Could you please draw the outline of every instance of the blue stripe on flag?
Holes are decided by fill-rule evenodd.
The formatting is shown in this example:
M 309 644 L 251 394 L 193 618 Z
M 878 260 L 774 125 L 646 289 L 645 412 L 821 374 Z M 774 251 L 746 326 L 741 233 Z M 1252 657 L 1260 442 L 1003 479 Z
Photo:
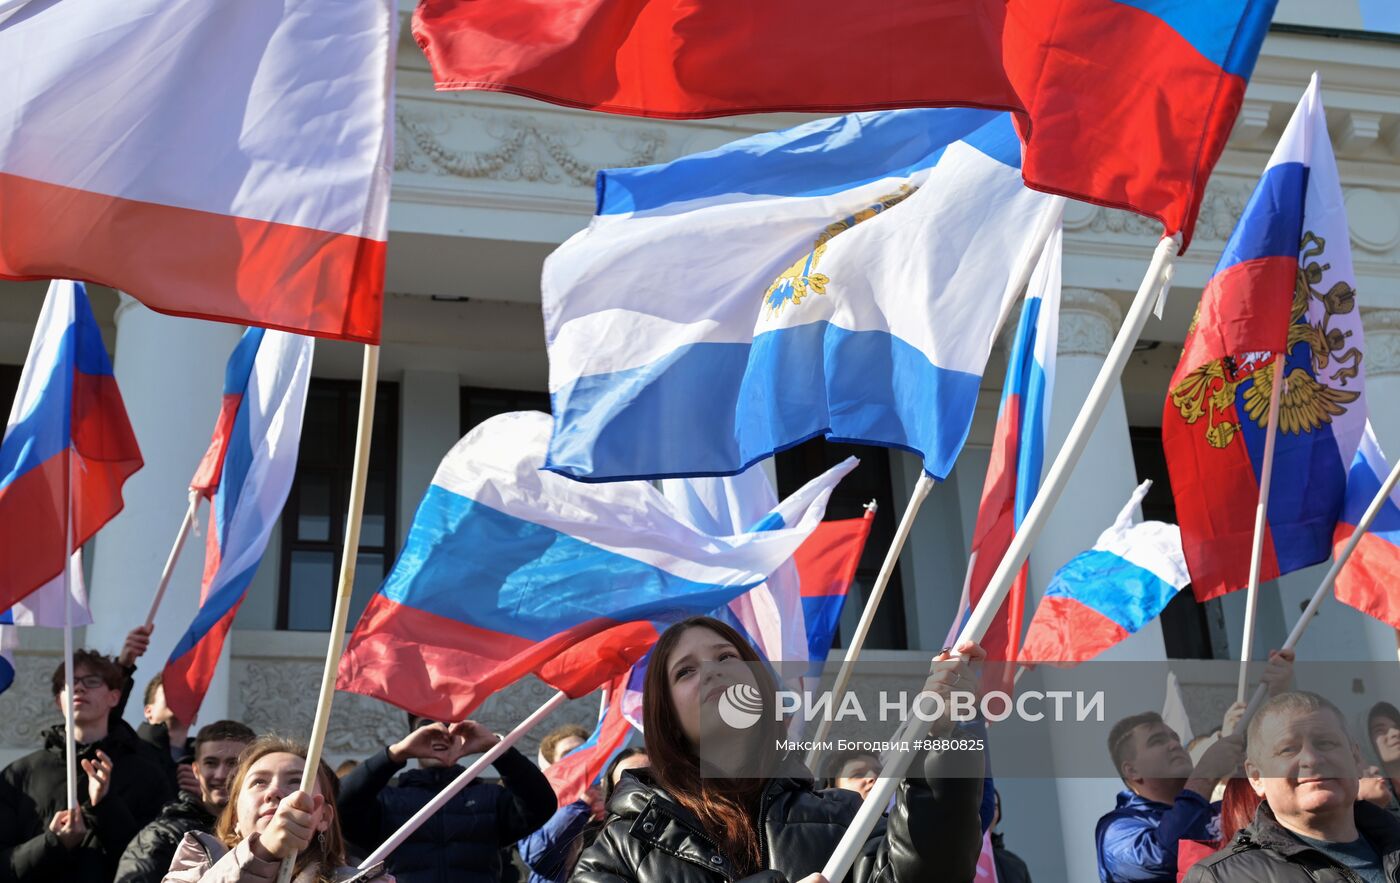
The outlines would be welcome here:
M 1304 203 L 1308 177 L 1307 168 L 1299 162 L 1287 162 L 1270 167 L 1265 171 L 1250 198 L 1215 268 L 1214 275 L 1240 263 L 1267 257 L 1297 257 L 1302 233 Z M 1292 298 L 1292 290 L 1278 293 L 1280 297 Z
M 752 136 L 710 151 L 687 156 L 667 164 L 601 171 L 597 178 L 597 215 L 612 215 L 651 211 L 676 203 L 733 195 L 805 197 L 829 195 L 889 177 L 903 177 L 936 164 L 946 145 L 965 138 L 972 144 L 975 132 L 987 125 L 990 131 L 975 134 L 978 149 L 1008 165 L 1020 169 L 1019 141 L 1013 153 L 1004 140 L 1012 128 L 1009 115 L 1001 112 L 959 108 L 915 109 L 862 113 L 814 121 L 785 130 Z
M 694 582 L 539 524 L 512 516 L 432 484 L 419 506 L 405 547 L 380 593 L 397 603 L 482 628 L 539 642 L 574 626 L 602 617 L 622 616 L 626 620 L 665 620 L 678 611 L 718 608 L 757 583 L 727 587 Z
M 1060 596 L 1073 599 L 1092 609 L 1121 626 L 1130 633 L 1135 633 L 1159 614 L 1176 594 L 1177 588 L 1151 572 L 1109 551 L 1094 549 L 1076 556 L 1055 574 L 1045 596 Z
M 11 659 L 9 659 L 6 655 L 0 654 L 0 693 L 2 693 L 12 685 L 15 675 L 15 669 Z
M 1205 3 L 1198 0 L 1116 0 L 1121 3 L 1144 11 L 1160 19 L 1179 34 L 1206 58 L 1229 73 L 1248 79 L 1274 11 L 1276 0 L 1211 0 Z
M 635 445 L 634 439 L 654 437 L 656 426 L 666 426 L 668 438 L 685 440 L 689 476 L 734 474 L 777 451 L 826 433 L 832 441 L 883 445 L 921 453 L 933 477 L 945 480 L 968 432 L 981 381 L 978 375 L 935 366 L 920 351 L 886 331 L 848 331 L 825 321 L 766 332 L 750 344 L 699 343 L 681 347 L 661 360 L 641 368 L 583 377 L 551 396 L 556 428 L 545 467 L 584 481 L 596 474 L 611 480 L 669 475 L 676 458 L 664 445 Z M 603 439 L 628 439 L 625 449 L 608 448 Z
M 241 602 L 257 570 L 258 563 L 254 563 L 251 567 L 219 587 L 205 600 L 197 611 L 194 620 L 170 654 L 169 661 L 173 663 L 194 648 L 210 631 L 213 627 Z
M 228 395 L 245 393 L 261 343 L 264 337 L 266 329 L 259 327 L 250 327 L 245 330 L 226 365 L 223 393 Z

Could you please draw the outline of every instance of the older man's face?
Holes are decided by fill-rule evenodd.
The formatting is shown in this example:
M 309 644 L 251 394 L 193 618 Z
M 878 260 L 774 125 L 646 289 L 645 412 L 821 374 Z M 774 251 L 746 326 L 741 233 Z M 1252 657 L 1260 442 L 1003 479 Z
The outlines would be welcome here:
M 1257 745 L 1251 747 L 1246 769 L 1255 791 L 1265 797 L 1273 811 L 1281 818 L 1319 814 L 1350 809 L 1357 799 L 1361 762 L 1359 752 L 1336 716 L 1328 708 L 1301 715 L 1281 711 L 1271 714 L 1261 723 Z

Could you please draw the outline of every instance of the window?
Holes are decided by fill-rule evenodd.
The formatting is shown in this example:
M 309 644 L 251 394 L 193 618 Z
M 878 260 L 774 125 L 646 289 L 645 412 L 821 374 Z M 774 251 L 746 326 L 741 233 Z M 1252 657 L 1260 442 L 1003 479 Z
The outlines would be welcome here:
M 1202 604 L 1198 603 L 1189 586 L 1179 592 L 1160 615 L 1166 654 L 1169 659 L 1198 659 L 1229 658 L 1223 610 L 1218 599 Z M 1130 427 L 1130 437 L 1135 465 L 1140 479 L 1151 479 L 1153 484 L 1142 504 L 1143 519 L 1176 524 L 1177 517 L 1161 439 L 1161 430 L 1157 427 Z
M 313 378 L 309 389 L 296 474 L 282 518 L 280 587 L 277 618 L 278 629 L 299 631 L 326 631 L 331 621 L 348 503 L 359 405 L 359 382 Z M 355 624 L 368 601 L 382 583 L 393 560 L 396 538 L 398 385 L 383 382 L 378 386 L 364 509 L 349 619 Z
M 780 495 L 785 496 L 851 455 L 859 456 L 860 463 L 836 488 L 827 507 L 826 519 L 862 518 L 865 506 L 872 498 L 878 503 L 878 510 L 843 612 L 842 622 L 850 622 L 853 614 L 858 618 L 894 535 L 898 515 L 893 498 L 889 450 L 881 447 L 832 443 L 818 437 L 777 455 L 776 468 Z M 908 639 L 900 568 L 896 567 L 872 624 L 866 647 L 882 649 L 907 649 Z M 845 646 L 840 633 L 833 646 Z
M 518 411 L 531 411 L 552 412 L 549 394 L 539 392 L 463 387 L 460 394 L 460 429 L 463 436 L 482 422 L 500 414 Z

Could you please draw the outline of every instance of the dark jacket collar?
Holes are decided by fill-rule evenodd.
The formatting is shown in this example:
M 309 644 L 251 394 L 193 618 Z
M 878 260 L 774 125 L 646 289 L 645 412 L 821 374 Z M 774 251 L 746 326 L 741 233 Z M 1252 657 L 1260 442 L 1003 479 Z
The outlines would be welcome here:
M 650 804 L 659 803 L 674 817 L 698 827 L 699 821 L 656 781 L 649 767 L 625 771 L 607 807 L 608 814 L 624 818 L 638 817 Z M 800 762 L 790 755 L 779 764 L 779 775 L 769 779 L 764 794 L 764 799 L 770 799 L 777 794 L 786 791 L 813 790 L 812 774 Z
M 196 797 L 188 792 L 180 791 L 174 799 L 169 802 L 162 808 L 161 816 L 165 818 L 177 818 L 188 819 L 197 823 L 202 827 L 212 828 L 217 818 L 208 812 L 201 798 Z
M 90 756 L 96 748 L 101 748 L 110 755 L 114 749 L 127 750 L 136 740 L 135 731 L 124 721 L 117 721 L 110 724 L 107 735 L 102 739 L 81 748 L 79 754 L 84 757 Z M 45 749 L 62 755 L 66 747 L 66 737 L 64 724 L 58 724 L 48 728 L 43 732 Z
M 1289 856 L 1316 850 L 1280 823 L 1266 802 L 1260 804 L 1253 822 L 1237 834 L 1236 844 L 1242 846 L 1253 844 Z M 1400 824 L 1389 812 L 1366 801 L 1358 801 L 1353 809 L 1357 828 L 1382 858 L 1400 852 Z M 1391 863 L 1385 862 L 1388 869 Z

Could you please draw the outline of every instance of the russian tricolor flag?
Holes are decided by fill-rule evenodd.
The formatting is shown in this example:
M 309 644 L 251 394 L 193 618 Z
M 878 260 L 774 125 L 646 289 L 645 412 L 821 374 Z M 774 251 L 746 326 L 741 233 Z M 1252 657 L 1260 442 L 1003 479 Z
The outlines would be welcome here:
M 841 614 L 876 513 L 868 508 L 864 517 L 823 522 L 793 557 L 798 571 L 802 605 L 807 635 L 808 676 L 819 677 L 838 631 Z
M 1095 656 L 1134 633 L 1158 616 L 1178 591 L 1190 582 L 1177 526 L 1158 522 L 1132 523 L 1133 514 L 1151 485 L 1149 480 L 1138 487 L 1113 525 L 1100 536 L 1092 549 L 1075 557 L 1054 574 L 1032 620 L 1019 658 L 1025 663 L 1077 664 Z
M 246 330 L 226 366 L 222 406 L 211 444 L 190 487 L 211 501 L 200 607 L 191 626 L 175 646 L 164 670 L 165 700 L 181 720 L 192 720 L 209 687 L 228 631 L 259 564 L 290 489 L 295 472 L 314 347 L 313 338 L 254 327 Z
M 53 281 L 44 302 L 0 448 L 0 578 L 0 610 L 4 610 L 63 573 L 72 550 L 80 547 L 123 508 L 122 484 L 144 464 L 83 285 L 69 281 Z M 72 513 L 71 549 L 65 522 Z
M 966 594 L 953 633 L 959 632 L 966 613 L 978 604 L 1036 496 L 1040 482 L 1048 436 L 1058 337 L 1061 290 L 1062 228 L 1056 227 L 1047 241 L 1029 284 L 1010 353 L 991 453 L 970 552 Z M 982 642 L 990 662 L 1016 660 L 1021 634 L 1029 563 L 1020 569 L 1007 602 L 997 612 Z M 1005 667 L 987 666 L 988 675 L 1006 671 Z
M 264 4 L 243 0 L 35 0 L 0 5 L 0 278 L 78 277 L 118 288 L 161 312 L 368 342 L 379 341 L 391 164 L 397 5 L 393 0 L 288 0 Z
M 856 465 L 852 458 L 807 485 L 771 511 L 762 529 L 718 537 L 696 529 L 647 481 L 582 484 L 542 470 L 552 422 L 548 414 L 524 412 L 500 415 L 479 425 L 448 452 L 421 502 L 406 543 L 388 579 L 367 606 L 342 659 L 338 688 L 372 696 L 436 720 L 463 720 L 489 695 L 529 673 L 571 696 L 582 696 L 623 673 L 650 648 L 667 622 L 713 610 L 765 581 L 819 524 L 833 486 Z
M 1253 193 L 1205 289 L 1164 406 L 1163 441 L 1186 556 L 1197 598 L 1204 601 L 1247 586 L 1275 358 L 1285 358 L 1284 382 L 1261 568 L 1262 581 L 1329 559 L 1351 466 L 1366 420 L 1363 331 L 1350 250 L 1346 212 L 1317 79 L 1314 75 Z
M 598 782 L 607 765 L 615 755 L 625 747 L 633 728 L 621 710 L 627 687 L 628 673 L 615 678 L 605 687 L 598 723 L 587 740 L 547 769 L 545 774 L 556 794 L 560 808 L 583 798 L 589 787 Z
M 1396 491 L 1386 500 L 1367 533 L 1359 541 L 1347 563 L 1336 578 L 1335 593 L 1338 600 L 1400 630 L 1400 523 L 1400 491 Z M 1338 552 L 1352 535 L 1367 508 L 1378 492 L 1391 469 L 1368 422 L 1350 471 L 1344 508 L 1336 529 L 1335 541 Z

